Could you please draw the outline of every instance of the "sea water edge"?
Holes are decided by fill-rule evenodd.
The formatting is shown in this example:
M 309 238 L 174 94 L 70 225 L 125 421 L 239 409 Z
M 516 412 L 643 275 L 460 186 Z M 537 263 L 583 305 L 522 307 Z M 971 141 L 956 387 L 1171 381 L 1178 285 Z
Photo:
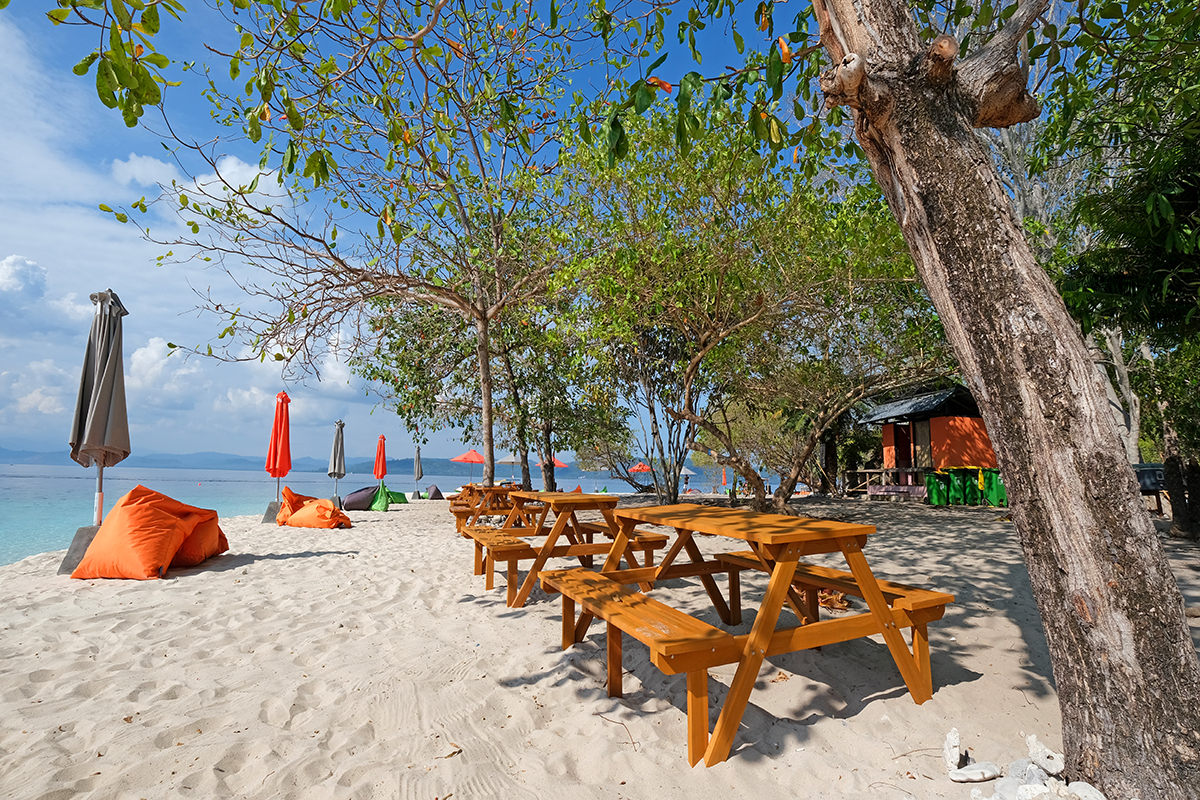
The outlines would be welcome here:
M 97 471 L 76 466 L 19 465 L 0 465 L 0 565 L 10 564 L 32 555 L 67 549 L 78 527 L 92 524 Z M 217 510 L 221 517 L 261 514 L 275 497 L 276 481 L 264 471 L 146 468 L 114 466 L 104 471 L 104 506 L 106 515 L 118 499 L 140 484 L 190 505 Z M 281 483 L 300 494 L 322 497 L 333 496 L 334 481 L 323 473 L 291 472 Z M 605 487 L 618 491 L 625 485 L 602 474 L 574 472 L 561 478 L 562 489 L 569 483 L 581 485 L 586 492 Z M 462 476 L 425 475 L 418 484 L 421 490 L 435 484 L 444 491 L 452 490 L 469 480 Z M 370 474 L 351 474 L 338 481 L 338 493 L 342 496 L 377 482 Z M 418 486 L 410 474 L 387 475 L 385 482 L 392 491 L 413 492 Z

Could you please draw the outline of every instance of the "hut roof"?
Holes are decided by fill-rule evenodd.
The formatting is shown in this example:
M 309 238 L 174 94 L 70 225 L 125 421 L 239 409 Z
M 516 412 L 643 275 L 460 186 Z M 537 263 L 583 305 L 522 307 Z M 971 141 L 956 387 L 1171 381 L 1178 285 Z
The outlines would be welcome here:
M 862 421 L 868 423 L 919 421 L 933 417 L 948 416 L 980 417 L 978 407 L 971 393 L 964 386 L 957 386 L 952 388 L 926 393 L 876 406 Z

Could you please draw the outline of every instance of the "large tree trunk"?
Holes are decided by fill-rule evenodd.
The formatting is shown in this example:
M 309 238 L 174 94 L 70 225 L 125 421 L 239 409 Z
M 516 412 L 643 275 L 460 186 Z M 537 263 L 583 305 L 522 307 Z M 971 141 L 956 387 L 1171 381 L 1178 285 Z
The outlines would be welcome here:
M 1200 798 L 1200 664 L 1184 618 L 1181 596 L 1112 427 L 1104 392 L 1078 330 L 1049 279 L 1034 258 L 975 127 L 1003 127 L 1036 117 L 1039 105 L 1026 91 L 1026 71 L 1017 60 L 1018 45 L 1049 0 L 1025 0 L 992 42 L 955 67 L 958 44 L 945 34 L 922 48 L 906 1 L 814 0 L 823 43 L 837 67 L 821 78 L 828 101 L 851 106 L 859 140 L 901 228 L 985 421 L 1006 480 L 1013 513 L 1048 640 L 1061 708 L 1069 776 L 1092 783 L 1112 798 Z
M 490 324 L 486 314 L 480 313 L 475 316 L 477 339 L 477 358 L 480 378 L 481 416 L 481 433 L 484 461 L 482 484 L 491 487 L 494 483 L 495 467 L 494 456 L 491 357 L 489 343 L 489 330 Z

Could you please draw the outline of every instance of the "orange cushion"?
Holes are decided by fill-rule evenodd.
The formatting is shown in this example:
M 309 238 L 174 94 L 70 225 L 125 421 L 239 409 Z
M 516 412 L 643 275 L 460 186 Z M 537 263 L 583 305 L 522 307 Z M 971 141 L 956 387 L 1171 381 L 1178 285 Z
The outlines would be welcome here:
M 106 517 L 80 563 L 70 577 L 80 579 L 107 578 L 154 579 L 164 577 L 182 543 L 190 536 L 207 513 L 215 518 L 216 512 L 195 508 L 139 485 L 118 501 Z
M 202 510 L 193 531 L 182 543 L 171 562 L 172 567 L 190 567 L 195 566 L 212 556 L 228 551 L 229 547 L 227 539 L 219 527 L 217 512 Z
M 288 487 L 284 486 L 282 490 L 282 497 L 281 506 L 277 514 L 276 521 L 278 525 L 282 526 L 288 524 L 288 520 L 291 515 L 308 503 L 317 500 L 313 497 L 300 495 L 291 491 Z
M 351 520 L 345 513 L 335 507 L 332 501 L 327 499 L 318 499 L 307 503 L 289 517 L 286 524 L 293 527 L 318 528 L 351 528 Z

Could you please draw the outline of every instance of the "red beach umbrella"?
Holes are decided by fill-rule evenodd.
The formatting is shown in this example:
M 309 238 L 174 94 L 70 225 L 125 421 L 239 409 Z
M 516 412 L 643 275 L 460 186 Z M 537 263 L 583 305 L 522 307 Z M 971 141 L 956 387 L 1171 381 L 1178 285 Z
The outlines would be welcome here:
M 266 471 L 272 476 L 277 478 L 277 503 L 279 500 L 279 485 L 280 479 L 288 474 L 291 468 L 289 418 L 289 408 L 290 398 L 284 390 L 276 395 L 275 414 L 265 467 Z
M 649 472 L 653 469 L 643 462 L 640 461 L 636 464 L 628 469 L 629 473 L 642 473 Z
M 560 461 L 557 457 L 553 457 L 552 459 L 554 467 L 558 469 L 563 469 L 568 468 L 569 465 Z M 537 466 L 542 466 L 542 462 L 537 462 Z
M 472 448 L 465 453 L 450 459 L 453 462 L 473 464 L 485 464 L 484 456 Z M 472 466 L 471 477 L 473 483 L 473 468 Z
M 375 477 L 381 481 L 387 473 L 387 469 L 385 447 L 385 436 L 380 434 L 377 444 L 373 473 Z

